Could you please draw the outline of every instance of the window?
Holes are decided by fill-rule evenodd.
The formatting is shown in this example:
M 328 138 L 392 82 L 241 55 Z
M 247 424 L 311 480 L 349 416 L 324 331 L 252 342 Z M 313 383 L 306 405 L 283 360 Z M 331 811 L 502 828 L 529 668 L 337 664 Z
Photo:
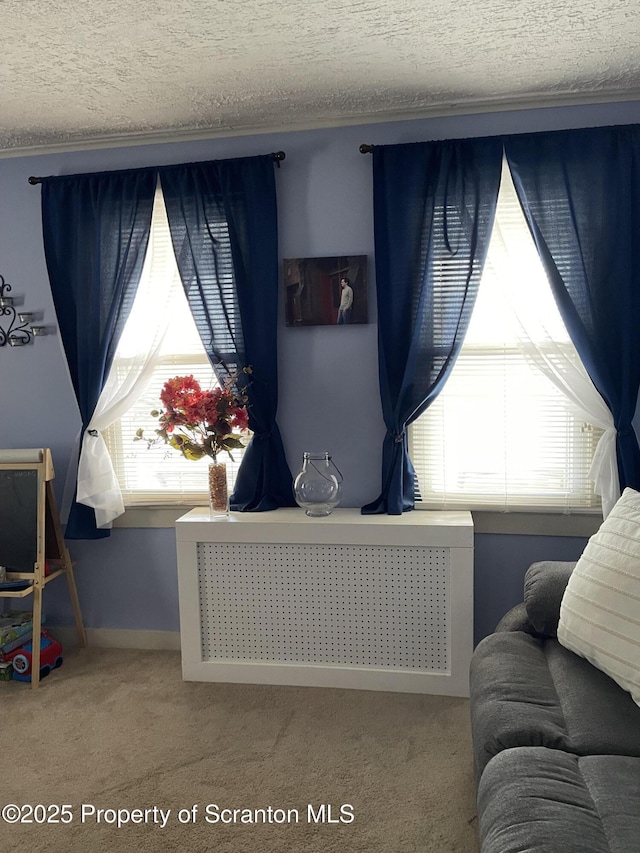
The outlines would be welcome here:
M 509 170 L 505 163 L 487 261 L 465 341 L 447 384 L 430 408 L 409 428 L 410 454 L 415 465 L 422 508 L 450 508 L 557 511 L 588 511 L 601 505 L 587 476 L 600 433 L 569 411 L 563 393 L 524 355 L 522 327 L 512 307 L 513 301 L 526 296 L 529 304 L 518 314 L 533 319 L 528 334 L 545 358 L 568 358 L 578 363 L 578 356 L 561 319 L 515 192 Z M 510 270 L 505 270 L 505 252 L 509 252 Z M 446 263 L 439 274 L 447 276 Z
M 141 351 L 155 349 L 147 386 L 130 408 L 104 432 L 104 436 L 122 492 L 125 505 L 164 504 L 190 504 L 207 502 L 207 458 L 196 462 L 187 460 L 177 451 L 164 444 L 148 449 L 145 443 L 133 441 L 137 429 L 142 428 L 147 436 L 152 437 L 158 421 L 149 414 L 162 406 L 158 397 L 165 381 L 173 376 L 193 374 L 203 388 L 213 387 L 217 381 L 213 370 L 203 347 L 182 287 L 175 259 L 162 193 L 159 188 L 156 193 L 149 245 L 142 277 L 133 307 L 120 341 L 108 382 L 117 387 L 125 381 L 132 363 L 140 357 Z M 244 451 L 233 453 L 233 462 L 226 457 L 231 488 Z

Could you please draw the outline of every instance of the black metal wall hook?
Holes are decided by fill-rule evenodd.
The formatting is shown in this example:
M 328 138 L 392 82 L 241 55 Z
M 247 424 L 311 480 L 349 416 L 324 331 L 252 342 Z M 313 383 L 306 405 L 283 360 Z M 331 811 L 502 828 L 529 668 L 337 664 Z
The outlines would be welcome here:
M 34 317 L 32 312 L 25 311 L 17 312 L 14 303 L 14 298 L 7 295 L 12 289 L 11 285 L 5 281 L 4 277 L 0 274 L 0 318 L 9 318 L 0 323 L 0 347 L 7 345 L 14 347 L 24 346 L 30 342 L 33 336 L 39 336 L 47 333 L 46 327 L 33 325 Z

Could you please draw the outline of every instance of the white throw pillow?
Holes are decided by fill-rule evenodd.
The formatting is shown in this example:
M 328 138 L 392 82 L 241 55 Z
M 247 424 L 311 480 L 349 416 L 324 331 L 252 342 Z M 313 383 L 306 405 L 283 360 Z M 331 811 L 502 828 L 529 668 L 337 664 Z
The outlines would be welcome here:
M 640 706 L 640 493 L 627 488 L 599 529 L 590 539 L 571 576 L 562 599 L 558 629 L 558 640 L 562 645 L 586 659 L 609 676 L 631 695 L 636 703 Z

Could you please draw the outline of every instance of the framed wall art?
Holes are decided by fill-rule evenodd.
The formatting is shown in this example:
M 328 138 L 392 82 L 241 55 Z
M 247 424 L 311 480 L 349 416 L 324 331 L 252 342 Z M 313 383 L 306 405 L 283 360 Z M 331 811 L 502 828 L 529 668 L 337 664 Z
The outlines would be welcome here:
M 329 257 L 284 259 L 285 314 L 287 326 L 341 325 L 363 324 L 368 322 L 367 292 L 367 255 L 362 255 Z

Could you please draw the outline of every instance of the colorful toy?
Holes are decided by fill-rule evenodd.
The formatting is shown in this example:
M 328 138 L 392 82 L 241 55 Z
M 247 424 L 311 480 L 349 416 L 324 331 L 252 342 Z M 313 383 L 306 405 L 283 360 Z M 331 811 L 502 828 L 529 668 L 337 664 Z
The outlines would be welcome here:
M 62 655 L 63 651 L 61 644 L 49 636 L 43 631 L 41 637 L 40 668 L 39 678 L 41 679 L 48 675 L 52 670 L 62 665 L 63 659 Z M 31 681 L 32 674 L 31 670 L 32 664 L 32 641 L 6 655 L 5 659 L 12 662 L 14 680 L 23 681 Z

